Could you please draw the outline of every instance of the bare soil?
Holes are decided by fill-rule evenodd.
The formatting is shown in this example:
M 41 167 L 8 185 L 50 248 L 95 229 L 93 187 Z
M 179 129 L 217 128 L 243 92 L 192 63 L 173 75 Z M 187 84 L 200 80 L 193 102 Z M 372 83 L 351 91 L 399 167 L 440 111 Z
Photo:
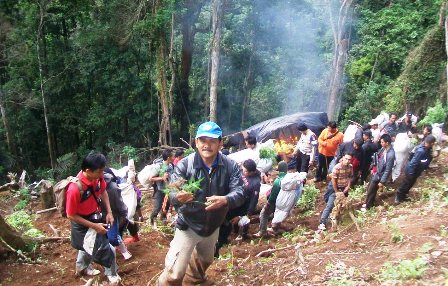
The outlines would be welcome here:
M 386 262 L 397 263 L 406 259 L 424 258 L 430 263 L 422 279 L 406 281 L 400 285 L 443 285 L 447 278 L 443 269 L 448 265 L 448 238 L 446 234 L 448 223 L 447 203 L 419 200 L 419 190 L 424 187 L 424 178 L 420 178 L 411 193 L 412 201 L 392 207 L 394 192 L 380 193 L 377 201 L 380 206 L 371 218 L 361 225 L 361 231 L 357 231 L 349 220 L 345 221 L 336 232 L 316 233 L 320 213 L 324 206 L 322 199 L 326 184 L 319 184 L 321 195 L 317 204 L 316 213 L 310 217 L 302 218 L 296 208 L 283 226 L 282 234 L 261 239 L 251 237 L 258 229 L 258 221 L 256 216 L 251 225 L 249 238 L 238 244 L 234 242 L 221 250 L 221 257 L 208 269 L 209 285 L 324 285 L 337 278 L 340 282 L 330 285 L 346 285 L 343 279 L 356 281 L 354 285 L 382 285 L 386 282 L 377 279 Z M 41 245 L 34 253 L 25 254 L 36 260 L 35 264 L 20 263 L 14 254 L 4 254 L 0 258 L 0 285 L 84 285 L 86 281 L 74 275 L 76 252 L 68 242 L 52 242 Z M 122 278 L 122 285 L 154 285 L 157 277 L 163 268 L 165 256 L 172 236 L 152 229 L 144 225 L 140 241 L 128 247 L 133 256 L 128 262 L 118 253 L 119 274 Z M 69 221 L 60 217 L 55 211 L 35 216 L 34 225 L 48 236 L 53 236 L 49 222 L 62 232 L 62 236 L 69 236 Z M 423 176 L 436 179 L 437 183 L 447 185 L 448 161 L 447 155 L 442 153 L 436 163 L 437 167 L 430 170 Z M 7 193 L 2 193 L 0 197 L 0 214 L 4 216 L 11 213 L 18 199 Z M 403 237 L 403 241 L 396 243 L 392 242 L 391 225 L 395 225 Z M 266 257 L 256 257 L 262 250 L 277 249 L 288 246 L 290 247 Z M 148 192 L 143 214 L 148 218 L 153 203 Z M 295 236 L 290 234 L 300 226 L 308 228 L 304 236 Z M 39 203 L 33 202 L 27 209 L 33 212 L 41 208 Z M 299 243 L 304 262 L 300 260 L 295 248 Z M 430 244 L 430 250 L 422 250 L 422 246 Z M 106 282 L 105 275 L 100 275 L 101 282 Z

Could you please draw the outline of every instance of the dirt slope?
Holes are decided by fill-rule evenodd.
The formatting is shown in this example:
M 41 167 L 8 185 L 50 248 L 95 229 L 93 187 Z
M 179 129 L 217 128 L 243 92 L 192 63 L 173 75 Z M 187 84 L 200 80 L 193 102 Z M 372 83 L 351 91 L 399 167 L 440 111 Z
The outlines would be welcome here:
M 287 220 L 283 235 L 266 239 L 249 239 L 238 244 L 233 243 L 221 250 L 221 258 L 217 259 L 208 272 L 211 285 L 444 285 L 447 278 L 444 268 L 448 263 L 448 200 L 446 196 L 447 189 L 448 159 L 444 153 L 436 162 L 437 167 L 429 170 L 425 178 L 421 178 L 411 194 L 413 201 L 392 207 L 393 193 L 380 194 L 379 202 L 381 206 L 370 212 L 363 214 L 356 212 L 357 219 L 361 226 L 361 231 L 357 231 L 348 219 L 339 227 L 339 231 L 331 233 L 316 233 L 319 212 L 323 209 L 323 203 L 319 197 L 317 212 L 309 218 L 300 218 L 298 211 L 294 210 L 293 215 Z M 76 252 L 69 243 L 53 242 L 40 246 L 35 253 L 28 254 L 37 264 L 19 263 L 14 255 L 2 256 L 0 263 L 0 285 L 83 285 L 86 281 L 74 276 L 74 267 Z M 119 273 L 123 280 L 122 285 L 153 285 L 156 278 L 163 268 L 164 259 L 172 236 L 163 233 L 150 230 L 149 226 L 144 226 L 140 242 L 130 245 L 129 249 L 133 256 L 130 260 L 126 261 L 118 255 Z M 69 222 L 53 212 L 35 217 L 34 226 L 49 236 L 53 235 L 49 223 L 61 230 L 63 236 L 69 236 Z M 12 212 L 12 207 L 19 201 L 10 194 L 0 194 L 0 211 L 3 216 Z M 412 273 L 420 271 L 411 267 L 421 262 L 425 270 L 422 278 L 415 280 L 394 280 L 393 276 L 407 272 Z M 288 247 L 267 257 L 256 257 L 257 254 L 266 249 L 276 249 Z M 149 194 L 144 209 L 145 218 L 149 216 L 151 202 Z M 396 264 L 407 259 L 408 270 L 401 270 Z M 295 248 L 299 242 L 303 261 L 297 255 Z M 37 203 L 32 203 L 28 208 L 34 211 L 41 208 Z M 258 225 L 253 223 L 249 233 L 256 233 Z M 386 272 L 385 262 L 390 262 L 393 266 Z M 320 185 L 321 193 L 326 186 Z M 104 283 L 105 279 L 103 274 L 100 278 Z

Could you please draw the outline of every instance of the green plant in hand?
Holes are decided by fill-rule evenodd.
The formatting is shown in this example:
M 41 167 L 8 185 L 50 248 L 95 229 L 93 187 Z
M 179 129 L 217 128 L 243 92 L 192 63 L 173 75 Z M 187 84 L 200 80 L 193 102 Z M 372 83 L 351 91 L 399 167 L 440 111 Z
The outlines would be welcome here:
M 203 179 L 203 178 L 196 180 L 194 178 L 190 178 L 188 181 L 184 179 L 182 179 L 170 184 L 164 191 L 167 195 L 168 194 L 173 191 L 176 192 L 182 191 L 187 192 L 193 194 L 197 191 L 201 189 L 201 183 Z

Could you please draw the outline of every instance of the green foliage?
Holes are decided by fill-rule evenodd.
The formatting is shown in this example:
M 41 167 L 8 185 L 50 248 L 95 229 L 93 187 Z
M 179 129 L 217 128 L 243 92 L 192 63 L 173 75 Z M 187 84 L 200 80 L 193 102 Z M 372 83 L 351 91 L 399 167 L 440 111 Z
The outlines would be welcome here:
M 195 152 L 196 151 L 192 148 L 189 148 L 185 150 L 184 155 L 185 157 Z
M 350 198 L 356 201 L 362 201 L 366 193 L 366 186 L 362 185 L 357 185 L 355 188 L 349 191 L 349 198 Z
M 313 185 L 305 185 L 303 189 L 303 192 L 301 197 L 298 201 L 296 205 L 296 207 L 300 209 L 303 212 L 310 210 L 314 210 L 315 208 L 317 199 L 320 193 L 319 189 L 318 189 Z
M 404 238 L 404 236 L 400 229 L 398 225 L 394 224 L 390 224 L 389 227 L 391 234 L 391 241 L 394 243 L 399 243 L 403 242 Z
M 269 159 L 275 162 L 275 157 L 276 159 L 277 154 L 274 149 L 267 147 L 261 147 L 259 151 L 259 155 L 260 159 Z
M 417 125 L 422 126 L 428 124 L 440 123 L 444 123 L 448 115 L 448 113 L 447 108 L 444 108 L 440 102 L 441 101 L 438 101 L 435 106 L 431 107 L 427 110 L 426 115 Z
M 127 145 L 125 146 L 124 146 L 122 150 L 122 154 L 126 156 L 128 159 L 128 160 L 132 159 L 136 162 L 138 162 L 139 158 L 137 155 L 137 149 L 131 146 Z
M 16 212 L 15 212 L 7 216 L 6 217 L 6 222 L 11 226 L 20 232 L 24 232 L 32 228 L 33 228 L 32 220 L 31 216 L 26 213 L 25 211 L 21 210 Z
M 363 123 L 367 122 L 383 109 L 395 112 L 410 110 L 416 113 L 424 112 L 425 104 L 433 102 L 438 97 L 445 58 L 443 34 L 437 24 L 440 1 L 411 1 L 399 0 L 392 3 L 376 1 L 363 1 L 357 6 L 358 20 L 355 26 L 356 34 L 353 47 L 350 51 L 350 60 L 346 68 L 348 77 L 348 83 L 346 95 L 347 105 L 341 118 L 344 126 L 348 119 Z
M 423 247 L 420 247 L 419 252 L 423 253 L 427 253 L 433 249 L 434 247 L 433 243 L 427 242 L 426 243 L 421 246 Z
M 185 181 L 180 184 L 180 186 L 178 182 L 173 183 L 175 184 L 169 184 L 167 188 L 163 190 L 165 194 L 169 194 L 169 193 L 174 191 L 175 192 L 182 191 L 187 192 L 193 194 L 197 191 L 201 189 L 201 182 L 202 182 L 204 178 L 201 178 L 197 180 L 193 177 L 192 177 L 187 181 Z
M 23 200 L 19 201 L 14 207 L 14 211 L 15 209 L 16 211 L 25 209 L 28 203 L 28 200 Z
M 427 269 L 427 262 L 422 258 L 419 257 L 413 260 L 403 260 L 397 265 L 388 262 L 384 264 L 379 277 L 381 281 L 389 281 L 403 280 L 401 281 L 412 279 L 418 279 L 422 277 Z

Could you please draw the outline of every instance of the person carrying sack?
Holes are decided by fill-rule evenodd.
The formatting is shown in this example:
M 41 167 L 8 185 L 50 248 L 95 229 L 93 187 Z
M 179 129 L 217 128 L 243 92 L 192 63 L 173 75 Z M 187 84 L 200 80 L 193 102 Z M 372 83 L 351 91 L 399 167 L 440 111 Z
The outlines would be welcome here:
M 104 155 L 100 153 L 91 151 L 83 160 L 80 171 L 77 176 L 81 184 L 82 189 L 81 191 L 76 183 L 69 183 L 66 194 L 66 213 L 71 222 L 71 242 L 73 247 L 78 250 L 78 254 L 76 262 L 76 275 L 97 275 L 101 272 L 93 268 L 91 264 L 92 260 L 104 266 L 106 275 L 111 285 L 118 285 L 121 279 L 117 272 L 115 249 L 109 243 L 107 236 L 107 226 L 111 226 L 114 222 L 107 192 L 106 191 L 106 183 L 103 177 L 103 173 L 106 163 L 106 159 Z M 104 210 L 100 209 L 102 204 L 104 206 Z M 101 212 L 105 211 L 105 215 Z

